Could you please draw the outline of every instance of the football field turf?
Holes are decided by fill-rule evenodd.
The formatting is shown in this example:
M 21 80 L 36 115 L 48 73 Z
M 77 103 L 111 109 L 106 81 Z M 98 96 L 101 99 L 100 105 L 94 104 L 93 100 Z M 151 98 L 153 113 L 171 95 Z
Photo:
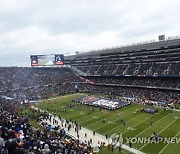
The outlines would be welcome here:
M 76 121 L 81 126 L 96 132 L 105 136 L 107 133 L 108 137 L 114 133 L 122 133 L 123 137 L 123 144 L 130 145 L 127 143 L 128 139 L 132 139 L 132 147 L 146 153 L 154 154 L 158 153 L 167 154 L 171 153 L 176 154 L 180 153 L 180 111 L 173 111 L 172 113 L 169 111 L 164 111 L 163 109 L 159 109 L 159 112 L 153 115 L 148 113 L 144 113 L 139 110 L 144 106 L 137 104 L 132 104 L 129 106 L 124 107 L 117 110 L 113 111 L 102 109 L 95 108 L 91 111 L 92 107 L 75 103 L 71 100 L 78 98 L 84 94 L 74 94 L 72 95 L 68 95 L 62 96 L 48 100 L 44 101 L 35 106 L 44 110 L 52 113 L 56 115 L 60 116 L 65 119 L 70 120 Z M 144 142 L 146 140 L 143 140 L 143 143 L 139 142 L 137 144 L 137 139 L 150 138 L 154 131 L 160 136 L 164 138 L 170 139 L 165 142 L 164 140 L 158 143 L 154 143 Z M 105 120 L 105 122 L 102 121 L 103 117 Z M 125 123 L 122 123 L 121 120 L 125 121 Z M 71 108 L 67 106 L 71 104 Z M 111 153 L 118 153 L 116 151 Z M 106 152 L 110 154 L 110 151 Z M 171 143 L 168 141 L 172 141 Z M 66 112 L 63 111 L 66 110 Z

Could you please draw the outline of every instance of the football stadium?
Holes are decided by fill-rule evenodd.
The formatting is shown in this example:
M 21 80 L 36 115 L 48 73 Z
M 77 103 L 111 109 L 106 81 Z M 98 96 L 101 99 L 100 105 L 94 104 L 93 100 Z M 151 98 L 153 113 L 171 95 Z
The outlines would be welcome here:
M 8 139 L 4 151 L 12 152 L 14 147 L 19 146 L 19 153 L 20 153 L 32 146 L 32 151 L 38 152 L 39 149 L 45 150 L 50 150 L 52 154 L 57 152 L 66 153 L 108 153 L 148 153 L 153 154 L 158 153 L 167 154 L 171 153 L 178 154 L 180 150 L 179 142 L 180 142 L 180 78 L 180 39 L 174 39 L 172 40 L 164 40 L 156 42 L 122 47 L 97 51 L 93 51 L 72 56 L 56 55 L 31 55 L 31 67 L 0 67 L 0 73 L 1 91 L 1 119 L 0 121 L 1 135 L 4 139 Z M 18 140 L 13 140 L 13 135 Z M 43 149 L 43 145 L 47 148 Z
M 18 0 L 0 0 L 0 154 L 180 154 L 180 35 L 180 23 L 179 16 L 180 0 L 139 0 L 135 1 L 131 0 L 112 1 L 104 0 L 31 0 L 22 1 Z

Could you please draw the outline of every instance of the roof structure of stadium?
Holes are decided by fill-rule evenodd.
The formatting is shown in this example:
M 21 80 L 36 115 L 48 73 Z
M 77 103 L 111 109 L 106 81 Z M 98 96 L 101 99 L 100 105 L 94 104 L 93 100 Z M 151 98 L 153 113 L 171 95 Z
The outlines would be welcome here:
M 65 57 L 65 64 L 70 65 L 76 68 L 85 73 L 89 76 L 93 76 L 98 75 L 96 76 L 111 75 L 115 76 L 124 75 L 148 75 L 152 76 L 167 75 L 180 75 L 180 72 L 178 68 L 180 68 L 180 40 L 178 37 L 177 39 L 167 40 L 156 42 L 147 43 L 139 44 L 117 48 L 105 49 L 103 50 L 93 51 Z
M 125 45 L 119 47 L 115 47 L 104 49 L 98 50 L 86 51 L 79 54 L 67 56 L 66 57 L 65 56 L 66 60 L 70 60 L 76 58 L 80 58 L 84 56 L 87 56 L 85 57 L 96 55 L 96 56 L 100 54 L 110 53 L 123 52 L 121 53 L 131 51 L 137 50 L 136 51 L 144 49 L 150 50 L 150 49 L 167 48 L 172 46 L 176 46 L 180 45 L 180 37 L 178 37 L 174 39 L 170 39 L 162 41 L 147 41 L 146 43 L 146 41 L 138 43 L 131 44 Z

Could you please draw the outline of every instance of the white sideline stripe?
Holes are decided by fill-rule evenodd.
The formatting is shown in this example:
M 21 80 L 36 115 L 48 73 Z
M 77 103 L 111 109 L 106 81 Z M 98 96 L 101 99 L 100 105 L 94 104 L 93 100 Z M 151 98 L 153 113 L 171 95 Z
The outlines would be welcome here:
M 152 127 L 150 126 L 147 128 L 146 129 L 135 136 L 136 138 L 138 136 L 150 128 Z M 168 114 L 154 123 L 153 125 L 154 125 L 159 122 L 159 121 L 163 119 L 170 114 L 171 113 Z M 162 112 L 162 111 L 161 110 L 161 112 Z
M 169 144 L 169 143 L 165 146 L 164 147 L 159 153 L 160 154 L 162 153 Z M 180 130 L 175 136 L 176 137 L 180 134 Z
M 86 126 L 88 127 L 95 124 L 96 123 L 100 122 L 101 121 L 103 120 L 98 120 L 98 121 L 92 124 Z M 114 116 L 116 117 L 117 115 L 111 115 L 113 116 L 108 116 L 110 117 L 106 118 L 106 120 L 113 117 Z M 131 108 L 124 111 L 124 112 L 134 108 L 138 106 L 135 106 Z M 120 118 L 117 119 L 113 121 L 111 122 L 113 122 L 119 119 Z M 104 125 L 105 126 L 108 124 Z M 99 128 L 101 128 L 100 126 Z M 124 115 L 124 117 L 125 117 L 125 116 Z M 89 121 L 89 120 L 88 119 L 88 121 Z
M 179 111 L 180 113 L 180 110 L 174 109 L 174 111 Z
M 82 127 L 80 131 L 79 129 L 79 132 L 80 140 L 84 142 L 91 138 L 93 141 L 93 142 L 97 144 L 99 140 L 100 141 L 105 142 L 107 146 L 108 143 L 108 140 L 105 138 L 106 137 L 97 133 L 96 134 L 94 137 L 93 132 L 93 131 L 87 129 L 83 127 Z M 131 148 L 128 146 L 123 144 L 122 147 L 122 148 L 127 150 L 133 153 L 138 154 L 146 154 L 136 149 L 132 148 Z M 77 134 L 76 136 L 76 131 L 75 133 L 73 128 L 71 129 L 69 130 L 71 131 L 67 131 L 67 128 L 64 128 L 68 134 L 76 138 Z M 53 116 L 52 118 L 58 120 L 58 124 L 61 123 L 61 122 L 57 116 Z M 36 110 L 37 110 L 39 109 L 34 107 L 34 106 L 30 106 Z M 57 126 L 52 124 L 54 123 L 50 123 L 49 121 L 47 122 L 54 126 Z M 85 132 L 87 135 L 87 137 L 84 137 Z M 44 111 L 40 109 L 41 112 L 45 112 Z M 52 115 L 51 112 L 50 115 Z M 62 118 L 61 118 L 61 119 L 65 120 Z M 51 121 L 53 121 L 52 119 Z M 88 137 L 90 138 L 87 138 Z
M 161 130 L 158 134 L 162 132 L 167 128 L 173 123 L 178 119 L 176 119 L 174 120 L 165 127 L 163 127 L 165 128 Z M 142 146 L 139 150 L 140 150 L 145 147 L 148 143 L 146 143 L 146 144 Z
M 107 131 L 104 133 L 102 134 L 107 134 L 107 132 L 109 132 L 121 126 L 123 124 L 121 124 L 117 126 L 112 129 Z M 136 118 L 142 115 L 143 114 L 141 114 L 137 116 L 128 121 L 127 122 L 131 121 Z M 132 114 L 132 113 L 131 112 L 131 114 Z M 130 115 L 130 114 L 129 113 L 129 115 Z

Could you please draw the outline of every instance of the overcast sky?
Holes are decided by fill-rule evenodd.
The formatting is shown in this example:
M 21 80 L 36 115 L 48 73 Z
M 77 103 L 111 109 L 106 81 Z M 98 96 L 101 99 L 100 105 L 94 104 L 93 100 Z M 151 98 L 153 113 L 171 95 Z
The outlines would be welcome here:
M 159 34 L 164 34 L 168 36 L 180 35 L 180 0 L 0 0 L 0 66 L 30 66 L 30 54 L 50 54 L 55 53 L 69 55 L 78 51 L 80 52 L 119 46 L 135 42 L 139 42 L 145 40 L 157 39 Z

